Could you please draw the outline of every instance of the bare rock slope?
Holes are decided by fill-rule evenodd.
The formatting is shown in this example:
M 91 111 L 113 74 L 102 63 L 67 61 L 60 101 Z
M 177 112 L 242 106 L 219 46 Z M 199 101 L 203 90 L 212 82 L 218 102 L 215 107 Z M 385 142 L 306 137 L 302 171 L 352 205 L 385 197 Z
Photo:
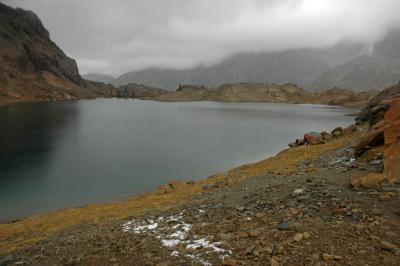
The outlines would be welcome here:
M 24 10 L 19 8 L 12 8 L 0 3 L 0 103 L 5 103 L 25 101 L 64 100 L 95 97 L 96 95 L 104 93 L 102 89 L 98 90 L 94 83 L 83 80 L 80 75 L 75 61 L 67 56 L 49 37 L 49 33 L 45 28 L 36 14 L 31 11 Z

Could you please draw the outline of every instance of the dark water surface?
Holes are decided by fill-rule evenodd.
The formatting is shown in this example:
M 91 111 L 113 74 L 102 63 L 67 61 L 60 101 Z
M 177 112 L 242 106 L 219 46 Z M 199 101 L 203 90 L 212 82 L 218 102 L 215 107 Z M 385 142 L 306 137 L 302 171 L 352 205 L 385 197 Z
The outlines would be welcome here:
M 193 180 L 206 177 L 244 163 L 260 160 L 286 147 L 289 142 L 309 131 L 330 130 L 335 127 L 348 125 L 353 121 L 352 117 L 344 116 L 349 110 L 344 108 L 313 105 L 302 105 L 259 103 L 219 103 L 213 102 L 167 103 L 133 100 L 99 99 L 59 103 L 47 103 L 25 104 L 0 107 L 0 220 L 10 219 L 57 209 L 78 206 L 91 203 L 115 200 L 139 193 L 150 191 L 172 179 Z

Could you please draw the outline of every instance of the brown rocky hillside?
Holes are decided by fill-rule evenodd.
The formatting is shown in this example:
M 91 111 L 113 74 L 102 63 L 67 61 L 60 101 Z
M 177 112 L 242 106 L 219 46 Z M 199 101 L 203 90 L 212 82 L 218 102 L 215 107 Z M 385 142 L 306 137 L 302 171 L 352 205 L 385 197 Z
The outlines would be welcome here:
M 31 11 L 24 10 L 19 8 L 12 8 L 0 3 L 0 103 L 5 103 L 27 101 L 64 100 L 94 97 L 105 92 L 110 93 L 110 89 L 98 88 L 97 83 L 87 82 L 81 78 L 75 61 L 67 56 L 49 37 L 49 33 L 45 28 L 36 14 Z

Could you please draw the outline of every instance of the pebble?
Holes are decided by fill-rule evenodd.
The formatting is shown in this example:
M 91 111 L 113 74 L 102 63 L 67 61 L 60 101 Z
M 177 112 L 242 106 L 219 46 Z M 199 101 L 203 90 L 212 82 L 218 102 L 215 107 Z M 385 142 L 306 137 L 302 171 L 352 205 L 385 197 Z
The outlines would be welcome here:
M 297 242 L 301 241 L 303 238 L 303 234 L 299 233 L 298 233 L 294 235 L 293 239 Z
M 275 257 L 272 257 L 270 260 L 270 265 L 273 266 L 280 266 L 279 260 Z
M 278 229 L 281 230 L 287 230 L 289 229 L 289 225 L 287 221 L 282 221 L 278 223 Z
M 383 241 L 381 241 L 381 248 L 384 250 L 386 250 L 396 255 L 399 255 L 400 257 L 400 248 L 399 248 L 393 244 L 389 242 Z
M 257 230 L 252 230 L 249 232 L 249 236 L 254 237 L 256 237 L 261 233 Z
M 222 265 L 227 266 L 234 266 L 238 263 L 237 262 L 235 259 L 231 258 L 230 259 L 224 260 L 222 264 Z
M 371 165 L 378 165 L 382 164 L 382 160 L 373 160 L 368 163 Z
M 341 260 L 343 258 L 340 256 L 334 255 L 325 253 L 324 255 L 323 253 L 323 257 L 325 261 L 337 260 Z
M 310 239 L 311 235 L 309 232 L 304 232 L 303 234 L 303 238 L 307 240 Z
M 297 195 L 305 193 L 304 192 L 304 190 L 302 189 L 297 189 L 293 191 L 293 194 Z
M 219 239 L 227 241 L 231 239 L 232 237 L 232 235 L 228 233 L 227 234 L 225 233 L 218 233 L 217 236 Z

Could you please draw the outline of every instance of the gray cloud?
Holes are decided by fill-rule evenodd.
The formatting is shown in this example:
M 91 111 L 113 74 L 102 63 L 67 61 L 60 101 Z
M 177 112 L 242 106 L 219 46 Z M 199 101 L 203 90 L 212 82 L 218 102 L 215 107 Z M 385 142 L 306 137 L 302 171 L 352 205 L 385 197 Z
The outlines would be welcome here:
M 6 4 L 32 10 L 38 14 L 50 32 L 52 38 L 67 54 L 76 59 L 81 73 L 93 72 L 117 75 L 125 72 L 154 66 L 183 68 L 202 63 L 207 65 L 217 62 L 223 58 L 237 52 L 277 51 L 302 47 L 318 47 L 331 45 L 343 40 L 370 43 L 381 38 L 388 29 L 400 26 L 400 17 L 398 13 L 400 6 L 400 0 L 211 0 L 49 0 L 4 0 Z

